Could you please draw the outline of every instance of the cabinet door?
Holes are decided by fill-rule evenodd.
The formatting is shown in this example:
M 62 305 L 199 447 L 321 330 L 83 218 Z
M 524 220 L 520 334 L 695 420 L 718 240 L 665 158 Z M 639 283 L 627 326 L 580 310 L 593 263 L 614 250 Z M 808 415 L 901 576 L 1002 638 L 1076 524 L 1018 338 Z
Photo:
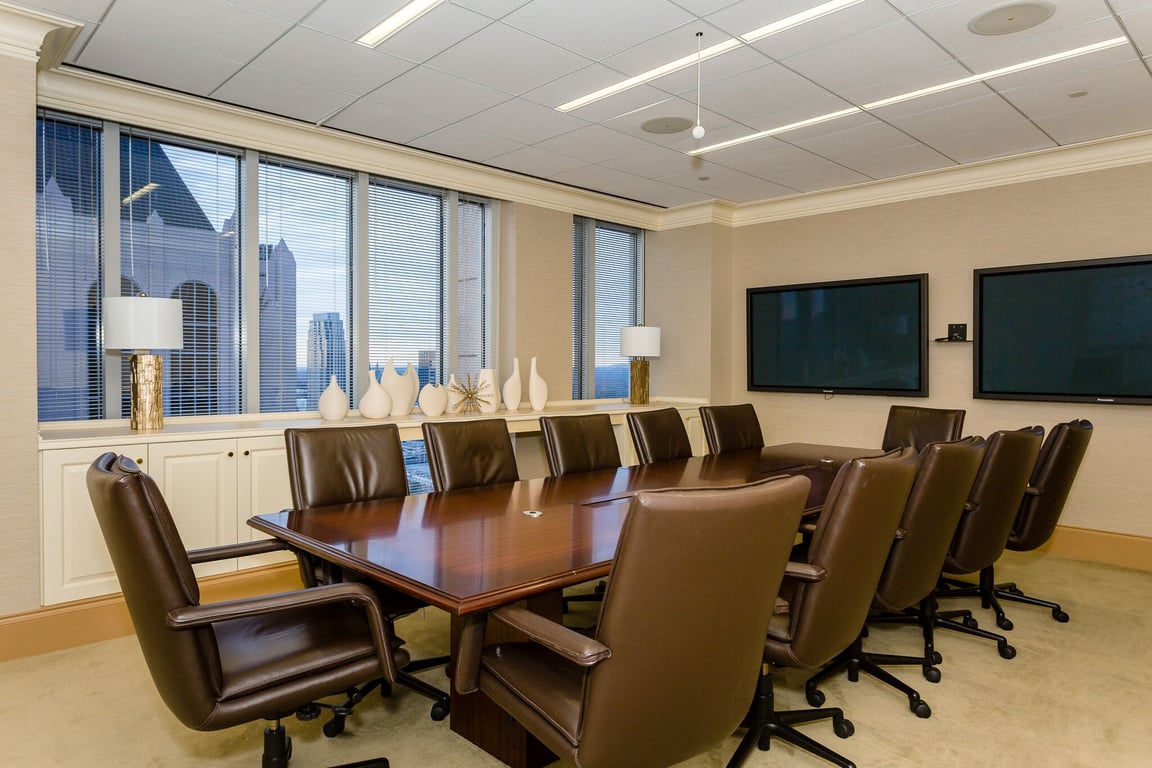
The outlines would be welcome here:
M 239 461 L 238 472 L 237 541 L 247 541 L 269 537 L 247 525 L 247 520 L 254 515 L 276 512 L 292 506 L 285 443 L 282 435 L 264 437 L 240 438 L 237 442 Z M 239 561 L 239 568 L 255 567 L 294 560 L 294 555 L 288 551 L 244 558 Z
M 118 592 L 120 588 L 88 495 L 85 478 L 87 470 L 95 458 L 108 450 L 134 458 L 146 472 L 147 445 L 126 444 L 114 446 L 41 451 L 41 489 L 42 603 L 48 605 Z
M 185 547 L 189 550 L 216 545 L 236 543 L 237 491 L 237 442 L 234 438 L 167 443 L 154 443 L 149 446 L 150 471 L 166 500 Z M 194 566 L 199 576 L 236 570 L 235 558 Z

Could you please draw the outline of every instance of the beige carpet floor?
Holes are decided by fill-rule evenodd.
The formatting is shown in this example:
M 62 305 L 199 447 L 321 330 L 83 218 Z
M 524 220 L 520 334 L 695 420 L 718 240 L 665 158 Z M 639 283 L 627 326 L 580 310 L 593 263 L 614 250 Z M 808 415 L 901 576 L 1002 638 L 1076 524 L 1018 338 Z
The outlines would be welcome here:
M 943 680 L 937 685 L 926 683 L 915 668 L 898 669 L 895 673 L 917 687 L 934 712 L 929 720 L 914 717 L 902 695 L 866 677 L 854 684 L 839 675 L 824 686 L 829 706 L 842 706 L 857 728 L 854 737 L 836 739 L 827 721 L 804 726 L 804 730 L 864 766 L 876 768 L 925 766 L 1123 768 L 1152 765 L 1152 621 L 1152 574 L 1042 555 L 1010 553 L 998 569 L 1000 577 L 1018 580 L 1024 589 L 1062 601 L 1072 620 L 1058 625 L 1044 609 L 1008 605 L 1016 629 L 1008 633 L 1019 654 L 1014 660 L 1001 660 L 993 643 L 949 632 L 939 633 Z M 56 766 L 259 766 L 262 726 L 257 723 L 213 733 L 188 732 L 165 710 L 154 689 L 133 636 L 0 664 L 0 767 L 49 768 Z M 427 700 L 399 687 L 389 700 L 374 696 L 355 711 L 343 736 L 329 740 L 321 734 L 321 721 L 285 721 L 294 741 L 293 767 L 309 768 L 386 754 L 395 768 L 420 767 L 478 768 L 500 764 L 429 717 Z M 447 616 L 431 609 L 402 620 L 399 631 L 418 655 L 442 651 L 447 643 Z M 920 635 L 911 627 L 884 627 L 873 630 L 865 645 L 874 651 L 916 652 Z M 746 765 L 808 767 L 828 764 L 779 742 L 768 752 L 756 752 Z M 787 670 L 778 676 L 777 701 L 779 707 L 805 707 L 802 675 Z M 737 745 L 736 735 L 710 752 L 682 764 L 692 768 L 720 768 Z M 427 678 L 447 686 L 442 670 L 432 670 Z M 978 612 L 982 626 L 994 627 L 990 612 Z

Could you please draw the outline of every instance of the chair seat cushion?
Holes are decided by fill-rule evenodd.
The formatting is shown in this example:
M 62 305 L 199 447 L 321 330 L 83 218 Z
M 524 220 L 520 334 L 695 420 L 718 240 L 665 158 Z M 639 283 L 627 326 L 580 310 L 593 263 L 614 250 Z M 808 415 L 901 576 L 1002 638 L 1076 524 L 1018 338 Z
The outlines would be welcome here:
M 214 625 L 222 671 L 220 701 L 227 701 L 250 695 L 292 679 L 309 677 L 375 656 L 376 652 L 364 615 L 347 603 L 330 603 L 303 607 L 294 610 L 221 622 Z M 392 651 L 398 667 L 408 663 L 408 654 L 396 642 Z
M 532 710 L 562 733 L 575 748 L 579 742 L 579 726 L 585 671 L 576 665 L 566 662 L 555 654 L 533 643 L 503 643 L 485 648 L 481 661 L 482 671 L 491 675 L 522 701 L 525 707 Z

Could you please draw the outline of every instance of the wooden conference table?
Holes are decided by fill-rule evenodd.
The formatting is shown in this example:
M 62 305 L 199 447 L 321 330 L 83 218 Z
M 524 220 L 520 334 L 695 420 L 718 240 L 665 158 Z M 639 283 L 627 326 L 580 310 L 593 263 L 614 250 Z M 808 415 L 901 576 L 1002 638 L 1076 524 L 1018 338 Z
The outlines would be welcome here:
M 456 628 L 459 617 L 518 600 L 536 598 L 607 574 L 632 494 L 644 489 L 738 485 L 776 474 L 805 474 L 813 480 L 808 509 L 818 511 L 841 464 L 853 458 L 879 455 L 879 450 L 792 443 L 763 449 L 428 494 L 311 509 L 305 513 L 292 510 L 252 517 L 248 525 L 312 554 L 351 569 L 451 613 Z M 540 766 L 555 759 L 533 738 L 479 693 L 461 697 L 452 691 L 451 728 L 512 766 Z

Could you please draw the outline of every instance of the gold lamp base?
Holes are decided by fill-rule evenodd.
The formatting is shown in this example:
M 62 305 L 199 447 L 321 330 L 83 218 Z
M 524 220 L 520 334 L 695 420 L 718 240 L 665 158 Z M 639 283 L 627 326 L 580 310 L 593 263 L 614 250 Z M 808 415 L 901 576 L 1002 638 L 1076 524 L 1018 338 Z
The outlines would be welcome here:
M 163 428 L 163 373 L 162 356 L 154 354 L 137 354 L 132 355 L 130 359 L 130 393 L 131 397 L 130 416 L 130 427 L 134 430 L 155 430 Z
M 632 404 L 641 405 L 649 403 L 649 360 L 640 356 L 630 360 L 630 385 L 629 400 Z

